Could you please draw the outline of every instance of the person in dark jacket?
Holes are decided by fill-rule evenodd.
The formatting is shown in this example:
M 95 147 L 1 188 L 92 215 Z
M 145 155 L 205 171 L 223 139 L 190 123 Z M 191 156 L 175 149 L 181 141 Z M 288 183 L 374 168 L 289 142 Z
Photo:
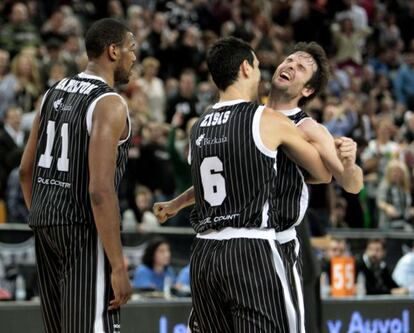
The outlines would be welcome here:
M 383 260 L 385 256 L 385 244 L 383 240 L 379 239 L 369 239 L 367 243 L 366 249 L 363 255 L 357 259 L 357 273 L 362 272 L 365 276 L 367 295 L 388 294 L 394 293 L 399 289 L 397 284 L 393 279 L 385 261 Z

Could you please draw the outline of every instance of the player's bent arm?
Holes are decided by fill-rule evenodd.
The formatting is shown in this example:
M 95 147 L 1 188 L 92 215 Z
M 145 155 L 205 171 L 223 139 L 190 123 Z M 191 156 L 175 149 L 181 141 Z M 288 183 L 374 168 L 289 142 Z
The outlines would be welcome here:
M 183 209 L 194 204 L 195 202 L 195 200 L 194 187 L 192 186 L 189 188 L 184 192 L 175 198 L 173 200 L 175 204 L 178 208 L 178 211 Z
M 96 227 L 100 238 L 111 265 L 112 270 L 124 269 L 120 231 L 120 221 L 118 200 L 114 184 L 114 180 L 116 165 L 117 149 L 118 143 L 124 131 L 127 121 L 126 106 L 122 103 L 119 96 L 107 96 L 98 101 L 93 114 L 93 119 L 89 147 L 89 171 L 90 175 L 89 190 Z
M 332 178 L 332 174 L 328 171 L 315 148 L 306 141 L 299 130 L 292 123 L 287 117 L 268 108 L 265 108 L 262 115 L 260 125 L 260 132 L 263 143 L 270 149 L 276 150 L 279 145 L 283 145 L 290 158 L 291 158 L 298 164 L 306 169 L 310 173 L 312 177 L 324 183 L 329 183 Z
M 169 201 L 165 202 L 159 202 L 155 203 L 153 207 L 153 211 L 155 215 L 161 223 L 165 222 L 165 221 L 174 216 L 182 209 L 194 204 L 195 200 L 194 187 L 192 186 L 184 192 L 175 198 Z
M 305 135 L 307 139 L 316 149 L 320 155 L 326 166 L 330 171 L 336 179 L 343 171 L 343 167 L 341 162 L 338 157 L 336 152 L 334 140 L 331 134 L 323 127 L 311 118 L 307 118 L 297 126 Z
M 319 124 L 311 118 L 307 118 L 297 127 L 303 132 L 310 143 L 315 147 L 324 163 L 335 179 L 345 191 L 352 193 L 358 193 L 361 189 L 363 185 L 362 171 L 355 163 L 350 167 L 344 168 L 344 166 L 339 158 L 336 150 L 334 138 L 324 126 Z M 309 179 L 307 183 L 314 183 L 313 179 Z
M 36 153 L 37 141 L 38 137 L 39 121 L 39 113 L 37 113 L 34 119 L 30 135 L 23 154 L 22 159 L 20 164 L 19 173 L 20 182 L 26 206 L 29 210 L 31 206 L 32 185 L 32 181 L 33 171 Z

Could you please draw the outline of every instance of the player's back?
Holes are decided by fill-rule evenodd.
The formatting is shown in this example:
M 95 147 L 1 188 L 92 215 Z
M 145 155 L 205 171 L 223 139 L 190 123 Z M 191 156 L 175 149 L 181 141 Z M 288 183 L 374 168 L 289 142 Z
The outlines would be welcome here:
M 264 107 L 253 103 L 239 100 L 217 103 L 202 116 L 193 127 L 190 140 L 191 146 L 191 167 L 196 199 L 196 204 L 191 217 L 192 225 L 197 232 L 202 232 L 209 229 L 220 229 L 226 227 L 268 228 L 268 211 L 268 202 L 270 191 L 274 189 L 276 178 L 275 158 L 277 153 L 268 149 L 264 146 L 260 137 L 260 119 Z
M 29 224 L 33 226 L 48 226 L 93 223 L 93 218 L 88 190 L 89 182 L 88 157 L 89 137 L 92 125 L 92 116 L 95 105 L 99 99 L 110 94 L 115 94 L 113 89 L 109 86 L 99 77 L 81 73 L 71 78 L 65 78 L 47 91 L 43 100 L 40 115 L 37 149 L 33 177 L 32 201 Z M 119 183 L 125 164 L 120 158 L 126 159 L 126 147 L 119 147 L 118 152 L 117 171 L 115 185 Z

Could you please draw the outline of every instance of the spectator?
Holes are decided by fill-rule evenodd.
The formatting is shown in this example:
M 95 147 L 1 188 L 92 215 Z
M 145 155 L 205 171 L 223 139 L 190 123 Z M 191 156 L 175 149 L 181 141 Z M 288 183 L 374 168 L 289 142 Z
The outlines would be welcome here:
M 123 10 L 122 3 L 118 0 L 109 0 L 107 6 L 107 16 L 111 18 L 116 19 L 120 21 L 125 21 L 124 8 Z
M 5 110 L 16 103 L 15 88 L 17 84 L 17 79 L 13 74 L 9 72 L 9 68 L 10 60 L 8 51 L 0 49 L 0 120 L 2 120 L 4 116 Z
M 345 102 L 339 105 L 335 105 L 326 103 L 325 105 L 323 122 L 325 127 L 327 128 L 332 135 L 340 137 L 341 136 L 350 136 L 353 129 L 356 126 L 358 118 L 357 110 L 351 108 L 350 104 Z M 354 98 L 354 96 L 351 97 L 352 93 L 348 93 L 350 94 L 345 97 L 345 101 L 350 98 Z
M 17 84 L 15 88 L 16 100 L 17 105 L 21 107 L 24 113 L 34 110 L 34 104 L 42 89 L 40 74 L 37 64 L 33 56 L 28 53 L 20 52 L 12 61 L 12 72 L 17 79 Z
M 176 112 L 180 112 L 184 115 L 184 120 L 180 128 L 184 130 L 188 120 L 191 118 L 198 116 L 196 112 L 196 104 L 198 100 L 195 91 L 195 83 L 196 85 L 195 73 L 192 69 L 187 69 L 182 72 L 180 76 L 179 85 L 179 89 L 177 93 L 173 96 L 167 100 L 166 122 L 170 123 L 173 117 Z
M 190 166 L 187 161 L 189 150 L 189 146 L 188 141 L 192 126 L 198 118 L 191 118 L 187 124 L 186 131 L 184 132 L 178 129 L 182 126 L 184 115 L 180 112 L 176 112 L 172 120 L 168 136 L 167 146 L 167 150 L 170 155 L 171 161 L 174 171 L 176 188 L 176 192 L 182 193 L 192 185 L 191 172 Z M 177 137 L 182 137 L 177 141 Z
M 184 132 L 179 129 L 183 121 L 183 114 L 177 111 L 172 120 L 172 122 L 168 137 L 167 150 L 169 152 L 174 172 L 176 193 L 182 193 L 187 189 L 192 186 L 191 171 L 190 165 L 189 165 L 187 160 L 189 151 L 189 138 L 192 127 L 198 118 L 192 118 L 187 122 L 186 131 Z M 168 221 L 167 224 L 171 226 L 179 226 L 188 227 L 192 207 L 186 207 Z
M 176 41 L 178 37 L 178 31 L 174 30 L 171 30 L 167 23 L 167 18 L 165 13 L 161 12 L 155 12 L 152 19 L 151 24 L 151 29 L 147 37 L 141 45 L 141 54 L 143 58 L 150 56 L 155 58 L 159 60 L 161 64 L 161 77 L 164 78 L 167 76 L 167 72 L 168 62 L 175 57 L 168 58 L 167 52 L 166 50 L 172 46 Z
M 152 211 L 153 199 L 153 195 L 151 191 L 146 187 L 141 185 L 137 185 L 135 192 L 135 203 L 138 209 L 138 213 L 137 220 L 139 224 L 138 226 L 138 230 L 146 232 L 155 230 L 160 227 L 157 219 Z
M 164 124 L 153 122 L 148 122 L 143 130 L 145 142 L 141 145 L 141 154 L 138 162 L 139 166 L 140 174 L 138 179 L 139 183 L 146 186 L 154 193 L 154 201 L 162 201 L 167 200 L 173 196 L 175 188 L 173 167 L 172 165 L 170 156 L 166 148 L 167 132 L 168 127 Z
M 29 213 L 25 204 L 22 190 L 20 186 L 19 177 L 19 168 L 17 167 L 12 170 L 8 178 L 6 193 L 6 202 L 7 206 L 8 218 L 9 223 L 27 223 L 27 220 Z
M 368 146 L 364 150 L 361 156 L 363 169 L 364 171 L 367 196 L 367 204 L 371 222 L 371 227 L 378 227 L 378 213 L 376 201 L 377 187 L 379 182 L 383 177 L 387 165 L 390 160 L 397 157 L 400 149 L 397 143 L 392 140 L 393 125 L 388 120 L 384 119 L 379 122 L 376 132 L 377 137 L 369 142 Z
M 61 8 L 57 8 L 51 15 L 44 23 L 41 29 L 42 34 L 44 39 L 49 39 L 53 38 L 58 39 L 62 41 L 64 40 L 67 29 L 65 25 L 65 15 Z
M 393 279 L 385 261 L 383 260 L 385 256 L 385 248 L 384 241 L 380 239 L 369 239 L 364 254 L 357 259 L 357 273 L 362 272 L 365 276 L 367 295 L 388 294 L 394 292 L 398 292 L 398 286 Z
M 391 160 L 387 166 L 384 177 L 379 186 L 377 196 L 377 203 L 379 210 L 379 227 L 385 230 L 390 230 L 388 229 L 412 231 L 412 227 L 408 222 L 413 215 L 414 210 L 411 206 L 412 200 L 410 190 L 410 176 L 405 163 L 398 160 Z
M 156 238 L 151 240 L 145 250 L 142 260 L 142 264 L 138 266 L 134 272 L 133 281 L 132 283 L 134 288 L 143 289 L 151 289 L 159 291 L 163 291 L 165 278 L 169 277 L 174 285 L 175 281 L 175 275 L 170 265 L 171 257 L 170 247 L 167 241 L 162 238 Z
M 411 111 L 406 111 L 404 117 L 404 124 L 400 127 L 399 134 L 399 141 L 403 143 L 408 145 L 414 142 L 414 113 Z
M 368 19 L 367 14 L 365 9 L 357 4 L 358 1 L 354 0 L 342 0 L 343 4 L 345 5 L 345 10 L 341 11 L 336 14 L 336 19 L 341 20 L 339 19 L 345 18 L 347 17 L 351 19 L 356 29 L 364 29 L 368 27 Z
M 19 53 L 24 47 L 31 46 L 39 46 L 40 41 L 38 32 L 35 26 L 30 23 L 27 6 L 22 2 L 15 2 L 12 7 L 8 22 L 2 26 L 0 33 L 0 47 L 8 51 L 12 57 Z
M 6 112 L 4 120 L 4 126 L 0 130 L 0 157 L 1 155 L 0 164 L 0 198 L 4 198 L 4 194 L 7 184 L 8 177 L 11 171 L 19 165 L 20 159 L 27 137 L 26 133 L 21 130 L 21 126 L 22 110 L 17 107 L 10 107 Z
M 335 59 L 339 68 L 350 67 L 354 69 L 356 74 L 359 75 L 361 71 L 361 67 L 363 63 L 362 55 L 360 46 L 365 43 L 365 38 L 371 33 L 371 29 L 369 27 L 361 28 L 355 28 L 352 19 L 347 17 L 344 17 L 337 23 L 332 24 L 331 29 L 334 43 L 337 49 Z
M 180 270 L 175 285 L 176 290 L 180 293 L 179 294 L 189 295 L 191 291 L 190 286 L 190 268 L 189 264 L 188 264 Z
M 150 118 L 155 121 L 161 122 L 165 122 L 165 108 L 166 96 L 163 81 L 159 78 L 157 76 L 160 65 L 159 61 L 152 57 L 148 57 L 143 60 L 142 64 L 143 68 L 143 76 L 138 81 L 139 84 L 142 90 L 146 95 L 148 99 L 149 109 Z
M 326 251 L 325 255 L 322 259 L 321 264 L 322 272 L 328 273 L 326 274 L 329 278 L 331 275 L 331 259 L 337 257 L 341 257 L 346 256 L 347 252 L 347 244 L 345 239 L 340 238 L 332 237 L 329 241 L 328 247 Z
M 414 110 L 414 52 L 411 52 L 405 55 L 405 63 L 402 64 L 397 73 L 394 80 L 394 91 L 396 98 L 397 102 L 401 103 L 407 106 L 409 109 Z
M 392 275 L 393 279 L 397 283 L 402 287 L 406 288 L 408 292 L 412 295 L 414 295 L 414 244 L 413 242 L 411 251 L 407 253 L 399 259 L 395 268 Z

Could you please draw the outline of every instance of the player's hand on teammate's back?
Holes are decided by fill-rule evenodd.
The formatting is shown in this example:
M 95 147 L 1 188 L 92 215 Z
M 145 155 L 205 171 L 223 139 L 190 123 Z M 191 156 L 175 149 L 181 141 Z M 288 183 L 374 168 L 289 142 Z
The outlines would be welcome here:
M 163 223 L 170 218 L 174 216 L 178 213 L 179 209 L 178 205 L 173 200 L 170 201 L 162 202 L 158 202 L 154 204 L 153 209 L 154 215 L 156 216 L 160 223 Z
M 113 310 L 118 308 L 122 305 L 127 303 L 132 294 L 132 287 L 129 278 L 127 270 L 123 268 L 112 271 L 111 276 L 111 284 L 114 292 L 115 298 L 112 300 L 110 302 L 109 310 Z

